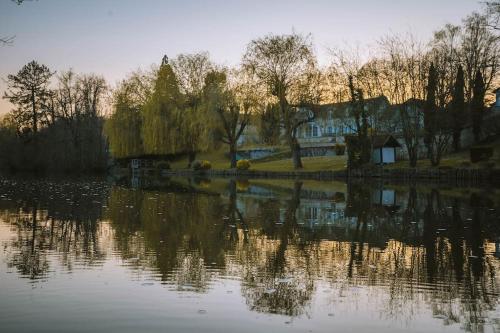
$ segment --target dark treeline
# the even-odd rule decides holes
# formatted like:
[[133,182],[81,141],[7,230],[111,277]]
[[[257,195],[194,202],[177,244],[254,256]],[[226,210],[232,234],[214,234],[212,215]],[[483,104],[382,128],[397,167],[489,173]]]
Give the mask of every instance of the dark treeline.
[[[3,168],[12,170],[79,171],[104,170],[108,153],[119,160],[142,156],[189,156],[189,167],[199,153],[217,149],[222,145],[227,149],[231,168],[235,167],[238,142],[251,120],[265,144],[283,144],[289,148],[294,168],[302,168],[298,129],[314,119],[314,112],[302,112],[307,108],[313,111],[319,104],[349,102],[349,113],[345,122],[356,135],[348,148],[349,156],[356,156],[355,166],[369,163],[370,157],[369,136],[375,134],[395,134],[387,128],[397,128],[412,167],[416,165],[421,145],[425,146],[427,154],[433,165],[439,165],[442,155],[452,147],[457,152],[461,147],[461,136],[465,128],[472,127],[476,143],[486,137],[483,119],[498,79],[500,56],[496,19],[500,7],[497,2],[485,4],[485,10],[468,15],[459,26],[448,24],[436,31],[432,39],[424,44],[411,35],[389,35],[379,40],[370,58],[362,60],[359,53],[343,49],[331,49],[331,64],[323,69],[318,64],[311,36],[297,33],[264,36],[250,41],[243,54],[240,66],[229,68],[215,64],[206,52],[179,55],[170,61],[165,55],[160,65],[149,70],[133,72],[112,91],[109,115],[103,118],[104,96],[109,91],[103,77],[69,71],[56,74],[45,66],[33,61],[7,78],[8,90],[4,95],[15,107],[3,120],[0,130],[0,159]],[[366,108],[365,99],[384,96],[392,105],[388,112],[375,113]]]
[[33,61],[23,67],[17,74],[8,76],[7,81],[9,87],[4,96],[16,107],[2,121],[0,129],[0,160],[2,169],[10,171],[65,172],[88,172],[104,170],[106,161],[106,147],[102,132],[104,120],[102,116],[104,106],[103,101],[108,88],[104,79],[100,76],[89,74],[77,74],[70,70],[57,75],[45,66]]

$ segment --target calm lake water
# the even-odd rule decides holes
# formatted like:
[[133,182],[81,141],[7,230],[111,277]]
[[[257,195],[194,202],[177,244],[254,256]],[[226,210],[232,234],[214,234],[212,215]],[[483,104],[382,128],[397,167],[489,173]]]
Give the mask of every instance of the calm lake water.
[[466,189],[350,184],[336,182],[203,179],[135,179],[121,185],[99,180],[0,180],[0,332],[356,332],[500,332],[500,191]]

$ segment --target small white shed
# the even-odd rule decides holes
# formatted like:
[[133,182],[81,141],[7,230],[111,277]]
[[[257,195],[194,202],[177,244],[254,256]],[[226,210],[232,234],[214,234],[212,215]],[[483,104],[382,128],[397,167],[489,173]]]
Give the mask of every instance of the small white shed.
[[401,147],[398,141],[391,135],[377,135],[372,137],[372,160],[374,164],[386,164],[395,163],[396,159],[396,149]]

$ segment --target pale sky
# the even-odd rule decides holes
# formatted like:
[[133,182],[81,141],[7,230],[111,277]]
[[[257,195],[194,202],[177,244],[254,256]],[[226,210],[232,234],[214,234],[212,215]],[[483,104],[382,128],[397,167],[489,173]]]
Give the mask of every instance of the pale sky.
[[[8,74],[15,73],[25,64],[34,59],[55,71],[60,71],[72,68],[78,72],[102,74],[112,86],[130,72],[140,67],[147,68],[153,63],[159,63],[165,53],[171,58],[180,53],[208,51],[215,62],[230,65],[238,65],[248,42],[254,38],[270,34],[289,33],[293,30],[302,33],[311,33],[320,64],[325,65],[329,62],[327,48],[342,45],[371,45],[386,33],[411,31],[424,40],[429,39],[434,31],[447,23],[459,24],[466,15],[482,7],[478,0],[356,0],[347,1],[329,0],[304,1],[290,0],[211,0],[199,1],[135,0],[45,0],[27,1],[19,6],[10,0],[0,0],[0,37],[17,36],[12,46],[0,46],[0,78],[5,79]],[[6,100],[0,99],[0,114],[7,112],[12,107]],[[0,94],[2,97],[7,85],[0,79]]]

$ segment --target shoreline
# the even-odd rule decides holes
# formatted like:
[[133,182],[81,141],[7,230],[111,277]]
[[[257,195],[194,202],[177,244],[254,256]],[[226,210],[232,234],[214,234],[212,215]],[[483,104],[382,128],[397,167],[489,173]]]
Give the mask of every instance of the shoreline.
[[220,177],[254,178],[273,179],[299,179],[322,180],[328,181],[333,180],[342,180],[355,179],[359,180],[368,179],[375,179],[387,181],[410,181],[433,182],[452,184],[492,184],[500,185],[500,169],[487,169],[445,168],[438,169],[426,168],[402,168],[398,169],[376,168],[368,169],[343,170],[331,171],[327,170],[315,171],[278,171],[244,170],[230,169],[226,170],[218,169],[196,171],[188,169],[166,170],[161,171],[161,175],[173,177],[178,176],[182,177],[197,176]]

